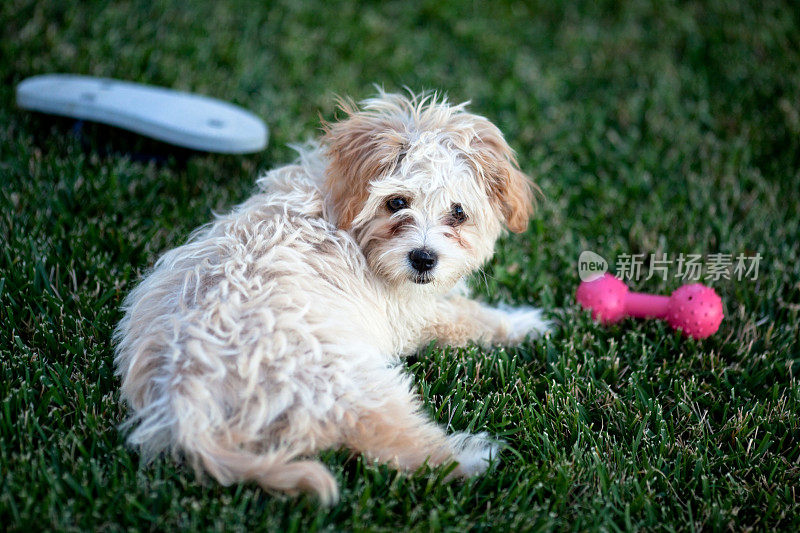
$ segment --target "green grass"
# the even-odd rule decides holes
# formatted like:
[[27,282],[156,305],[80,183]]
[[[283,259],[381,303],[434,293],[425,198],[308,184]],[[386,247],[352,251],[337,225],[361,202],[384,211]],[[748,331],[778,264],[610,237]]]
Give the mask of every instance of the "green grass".
[[[504,3],[406,2],[328,5],[321,2],[128,2],[119,4],[7,0],[0,5],[0,521],[8,529],[445,530],[485,529],[542,530],[723,530],[800,529],[800,342],[800,12],[794,2],[625,2]],[[439,89],[497,122],[546,196],[527,234],[507,236],[475,287],[486,300],[543,305],[563,324],[555,336],[510,350],[429,350],[408,361],[432,417],[453,429],[487,430],[506,439],[510,446],[495,472],[464,483],[443,483],[443,471],[403,475],[339,451],[322,454],[341,484],[342,500],[334,509],[322,509],[311,499],[267,496],[252,485],[220,487],[163,458],[144,468],[116,429],[124,415],[113,370],[111,336],[123,297],[161,252],[184,241],[192,229],[247,197],[259,170],[286,163],[293,157],[286,145],[319,134],[318,117],[334,117],[334,94],[368,97],[375,82],[390,88]],[[69,132],[72,124],[15,109],[13,86],[26,77],[52,70],[115,77],[205,93],[241,104],[265,118],[273,133],[268,150],[251,156],[195,155],[157,165],[123,155],[152,148],[143,140],[102,127],[86,128],[87,146]],[[684,339],[660,323],[628,321],[608,329],[594,324],[574,303],[577,255],[588,248],[612,260],[624,253],[759,253],[763,256],[758,280],[714,282],[725,303],[726,317],[719,332],[704,342]],[[642,291],[669,292],[681,282],[654,279],[633,284]]]

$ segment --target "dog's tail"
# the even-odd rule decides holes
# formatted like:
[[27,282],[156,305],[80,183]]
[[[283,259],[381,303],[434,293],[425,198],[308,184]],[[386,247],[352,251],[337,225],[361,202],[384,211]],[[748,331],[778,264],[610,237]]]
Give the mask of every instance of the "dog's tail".
[[[324,504],[331,504],[338,500],[338,488],[333,475],[321,462],[298,458],[305,450],[295,450],[288,446],[269,449],[259,454],[237,445],[243,438],[249,443],[259,442],[258,432],[249,431],[241,433],[238,440],[225,435],[226,417],[224,402],[212,391],[203,389],[202,379],[194,381],[184,376],[179,380],[174,377],[180,373],[172,367],[177,364],[173,354],[152,341],[157,335],[142,329],[132,332],[129,312],[118,328],[119,343],[115,363],[122,378],[122,396],[130,408],[130,417],[121,427],[127,434],[127,443],[141,452],[142,459],[146,462],[165,452],[171,452],[177,458],[182,456],[199,472],[205,471],[224,485],[253,480],[266,490],[290,493],[305,492],[315,494]],[[152,323],[167,323],[170,321],[151,319]],[[150,344],[139,340],[150,335]],[[147,281],[135,290],[141,292]],[[174,352],[180,350],[181,346],[172,346]],[[163,337],[168,338],[168,332],[162,332]],[[198,395],[203,401],[195,401]]]
[[171,410],[164,408],[166,401],[152,403],[151,408],[138,411],[123,427],[137,426],[128,436],[128,443],[141,451],[144,460],[148,461],[161,453],[170,450],[177,459],[182,455],[198,474],[206,472],[222,484],[227,485],[239,482],[254,481],[267,491],[277,491],[293,494],[304,492],[316,495],[323,504],[330,505],[338,501],[338,486],[331,472],[319,461],[298,458],[299,453],[287,447],[274,448],[262,453],[255,453],[234,445],[228,440],[208,431],[208,421],[194,413],[185,413],[183,418],[176,420]]
[[304,492],[316,495],[322,504],[330,505],[338,501],[338,487],[335,479],[329,470],[320,461],[297,459],[296,454],[287,450],[278,449],[262,454],[251,453],[243,450],[228,449],[208,439],[201,439],[190,442],[182,442],[181,449],[196,470],[207,472],[224,485],[245,481],[256,481],[265,491],[278,491],[290,494]]

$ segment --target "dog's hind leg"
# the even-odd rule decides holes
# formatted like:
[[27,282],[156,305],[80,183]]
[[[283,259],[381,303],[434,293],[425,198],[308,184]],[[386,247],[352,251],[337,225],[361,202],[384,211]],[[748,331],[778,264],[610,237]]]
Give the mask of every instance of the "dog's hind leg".
[[355,420],[345,435],[345,444],[352,449],[360,452],[373,459],[407,470],[415,470],[425,464],[437,466],[453,462],[459,463],[454,473],[461,476],[469,476],[481,473],[488,467],[491,459],[497,455],[498,447],[485,433],[478,434],[458,433],[447,435],[444,430],[421,413],[419,402],[412,392],[404,390],[399,383],[395,390],[385,391],[384,401],[379,405],[361,409],[355,416]]

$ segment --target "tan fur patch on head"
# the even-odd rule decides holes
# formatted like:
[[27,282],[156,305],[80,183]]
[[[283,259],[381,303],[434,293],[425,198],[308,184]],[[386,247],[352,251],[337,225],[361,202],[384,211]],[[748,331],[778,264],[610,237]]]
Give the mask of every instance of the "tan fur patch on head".
[[498,128],[485,119],[481,119],[476,126],[476,134],[471,143],[473,151],[470,158],[476,165],[478,174],[483,178],[489,195],[498,205],[508,228],[513,232],[520,233],[526,230],[534,205],[534,192],[539,190],[525,174],[521,172],[512,149],[506,142]]
[[338,105],[349,116],[340,122],[324,124],[325,132],[323,140],[330,163],[327,170],[326,183],[337,217],[338,228],[348,229],[363,206],[369,194],[368,188],[370,181],[394,170],[406,146],[403,123],[397,117],[372,113],[360,112],[352,102],[341,100]]

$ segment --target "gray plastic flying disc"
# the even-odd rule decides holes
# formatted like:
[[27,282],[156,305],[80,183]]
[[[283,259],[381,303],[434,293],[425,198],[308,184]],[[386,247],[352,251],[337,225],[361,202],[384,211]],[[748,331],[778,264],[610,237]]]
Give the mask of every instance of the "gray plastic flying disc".
[[50,74],[27,78],[16,87],[17,105],[25,109],[102,123],[126,129],[165,142],[197,150],[225,153],[247,153],[262,150],[266,145],[269,130],[263,121],[253,114],[235,105],[209,97],[152,86],[117,80],[65,74]]

